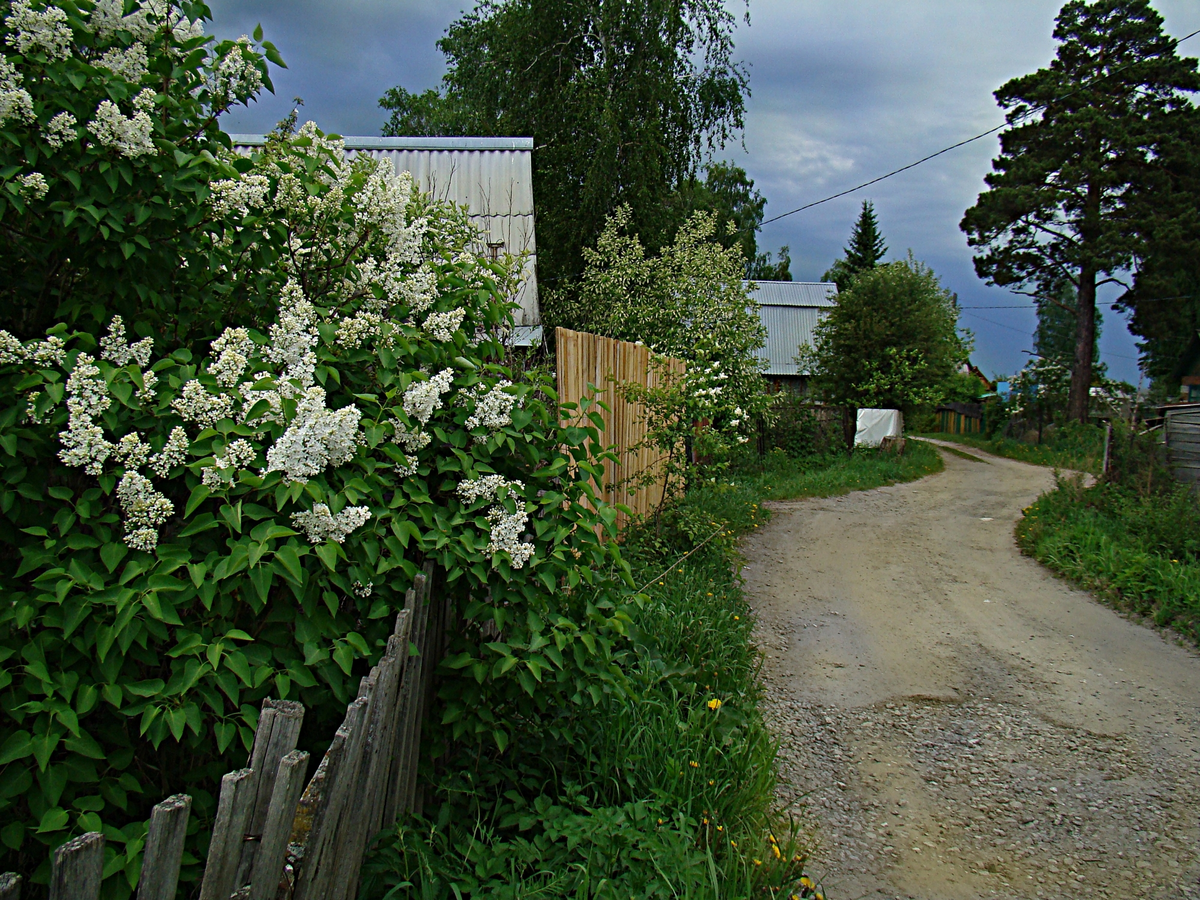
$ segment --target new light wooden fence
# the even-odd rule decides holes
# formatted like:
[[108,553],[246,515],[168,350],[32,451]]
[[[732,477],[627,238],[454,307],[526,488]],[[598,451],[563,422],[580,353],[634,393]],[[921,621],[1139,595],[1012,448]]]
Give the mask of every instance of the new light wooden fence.
[[[449,602],[431,600],[432,568],[429,564],[408,593],[382,659],[360,683],[358,691],[320,764],[305,787],[309,754],[296,749],[305,709],[297,702],[264,700],[248,767],[222,777],[219,802],[199,897],[203,900],[355,900],[362,862],[372,838],[404,812],[420,808],[421,796],[416,780],[423,713],[432,695],[433,662],[442,656],[450,612]],[[155,806],[147,834],[137,900],[174,900],[192,798],[178,794]],[[87,833],[63,844],[54,852],[49,900],[97,900],[100,891],[105,839],[101,833]],[[22,884],[19,875],[0,874],[0,900],[20,900]],[[410,656],[410,643],[419,650]]]
[[[577,403],[588,396],[603,401],[608,407],[591,406],[588,411],[598,412],[605,423],[601,443],[614,449],[618,462],[606,461],[604,469],[604,484],[599,487],[602,498],[611,504],[624,504],[640,517],[653,512],[661,502],[666,484],[665,459],[658,449],[646,444],[645,406],[627,401],[615,389],[621,384],[637,384],[647,387],[659,387],[687,373],[685,362],[675,359],[666,359],[652,365],[650,349],[642,345],[562,328],[556,328],[556,379],[560,403]],[[623,527],[628,516],[618,511],[617,526]],[[580,412],[580,424],[590,424]]]

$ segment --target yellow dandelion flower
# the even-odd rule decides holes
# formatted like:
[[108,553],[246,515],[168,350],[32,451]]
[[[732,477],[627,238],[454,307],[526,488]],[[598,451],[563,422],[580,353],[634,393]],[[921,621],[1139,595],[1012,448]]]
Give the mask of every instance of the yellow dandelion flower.
[[723,827],[724,826],[718,825],[716,830],[719,832],[723,832]]
[[813,882],[807,875],[801,877],[800,882],[801,886],[805,888],[812,888],[815,886]]
[[715,785],[715,781],[713,780],[709,780],[708,784],[711,786]]
[[761,866],[763,862],[759,859],[755,858],[754,857],[753,862],[756,866]]
[[707,705],[709,709],[715,711],[720,709],[723,704],[721,700],[717,698],[713,698],[708,701]]
[[734,615],[736,616],[733,616],[734,621],[740,621],[740,616]]
[[738,846],[736,842],[732,840],[730,840],[730,846],[734,848]]
[[699,768],[699,763],[696,761],[690,761],[688,766],[695,768]]
[[657,818],[657,824],[661,826],[662,824],[663,826],[663,819],[659,818],[658,820]]
[[776,858],[781,860],[782,856],[781,852],[777,844],[772,843],[772,850],[774,853]]

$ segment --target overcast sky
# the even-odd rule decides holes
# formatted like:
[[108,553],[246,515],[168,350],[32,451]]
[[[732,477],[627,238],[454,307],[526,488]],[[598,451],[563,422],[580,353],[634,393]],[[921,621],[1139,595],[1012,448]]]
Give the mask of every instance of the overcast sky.
[[[863,182],[1002,122],[991,93],[1006,80],[1046,65],[1055,53],[1051,30],[1060,2],[1044,0],[750,0],[750,23],[737,29],[737,56],[749,65],[751,90],[744,141],[726,148],[723,157],[744,166],[768,200],[768,218]],[[290,67],[274,73],[275,95],[223,119],[230,132],[264,132],[289,111],[293,96],[304,98],[303,118],[313,118],[324,130],[349,135],[378,135],[386,116],[376,103],[386,88],[398,84],[415,91],[437,86],[446,66],[434,42],[471,2],[462,0],[210,0],[217,35],[235,38],[261,24]],[[983,284],[973,273],[971,255],[957,223],[978,195],[999,143],[991,136],[860,192],[764,226],[759,248],[790,245],[795,279],[817,281],[844,246],[863,199],[873,200],[892,258],[911,252],[933,267],[964,308],[962,321],[975,335],[974,361],[989,374],[1015,372],[1026,360],[1035,319],[1026,299]],[[1111,375],[1137,383],[1136,347],[1119,314],[1106,310],[1101,352]],[[1192,0],[1157,0],[1168,32],[1178,37],[1200,28],[1200,4]],[[1180,47],[1188,55],[1200,55],[1200,35]]]

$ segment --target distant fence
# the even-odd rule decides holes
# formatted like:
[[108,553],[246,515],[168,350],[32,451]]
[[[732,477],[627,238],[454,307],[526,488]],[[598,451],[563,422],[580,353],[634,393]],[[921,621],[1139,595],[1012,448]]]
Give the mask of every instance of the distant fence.
[[[556,331],[557,387],[560,403],[577,403],[589,395],[601,400],[610,408],[593,407],[589,410],[599,413],[604,423],[603,444],[614,448],[619,462],[606,461],[601,496],[606,502],[628,506],[636,516],[644,516],[654,511],[661,503],[666,485],[665,461],[657,448],[646,446],[645,410],[642,404],[628,402],[616,394],[614,384],[637,384],[648,387],[662,387],[668,379],[686,374],[684,361],[673,359],[651,366],[651,352],[645,346],[558,327]],[[618,512],[617,526],[624,527],[627,516]],[[594,385],[598,393],[589,392],[588,384]]]
[[[305,709],[299,702],[264,700],[248,767],[222,777],[217,812],[199,895],[201,900],[355,900],[361,868],[370,840],[403,812],[420,809],[421,794],[416,781],[422,719],[433,690],[433,662],[444,654],[450,602],[431,600],[432,565],[428,564],[408,593],[381,661],[361,680],[357,695],[307,786],[303,783],[310,755],[296,748]],[[178,794],[155,806],[147,835],[137,900],[174,900],[192,799]],[[105,839],[101,833],[87,833],[65,843],[54,852],[49,900],[96,900],[100,895]],[[9,872],[0,876],[0,900],[20,900],[22,878]],[[418,648],[418,655],[410,655],[410,642]]]
[[1188,405],[1175,408],[1166,408],[1164,418],[1164,442],[1166,449],[1168,463],[1179,481],[1200,486],[1200,405]]

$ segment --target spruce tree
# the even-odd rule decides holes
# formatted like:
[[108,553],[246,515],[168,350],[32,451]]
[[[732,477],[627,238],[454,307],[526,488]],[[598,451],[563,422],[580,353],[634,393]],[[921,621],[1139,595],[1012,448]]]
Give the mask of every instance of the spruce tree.
[[1173,39],[1163,33],[1161,17],[1146,0],[1071,0],[1059,11],[1054,34],[1059,47],[1050,66],[1006,83],[995,94],[1010,126],[1000,137],[1001,151],[986,179],[988,186],[960,223],[971,246],[980,249],[975,259],[976,273],[987,282],[1046,297],[1065,278],[1077,291],[1077,316],[1067,417],[1086,422],[1094,359],[1097,287],[1114,281],[1133,264],[1145,223],[1137,220],[1137,198],[1152,189],[1159,152],[1191,105],[1187,93],[1200,89],[1195,60],[1178,57]]
[[845,260],[848,268],[855,273],[866,271],[878,265],[888,250],[879,229],[873,205],[870,201],[863,201],[861,212],[852,232],[849,245],[845,249]]

